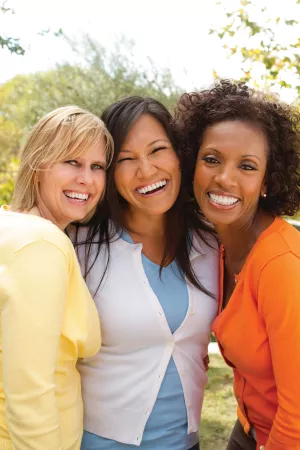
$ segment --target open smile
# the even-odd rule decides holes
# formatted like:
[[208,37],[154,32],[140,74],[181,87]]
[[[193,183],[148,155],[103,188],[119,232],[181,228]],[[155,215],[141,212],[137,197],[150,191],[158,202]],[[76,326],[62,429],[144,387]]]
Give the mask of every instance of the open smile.
[[207,196],[208,196],[210,203],[219,208],[224,209],[230,209],[234,207],[240,200],[237,197],[229,195],[222,195],[209,192],[208,192]]
[[170,180],[166,179],[164,179],[157,182],[144,186],[139,187],[135,189],[135,191],[143,196],[150,196],[159,192],[166,189],[167,185],[168,185]]
[[70,201],[73,203],[78,204],[86,204],[89,198],[90,198],[90,194],[86,193],[81,193],[73,191],[63,191],[64,194],[68,199]]

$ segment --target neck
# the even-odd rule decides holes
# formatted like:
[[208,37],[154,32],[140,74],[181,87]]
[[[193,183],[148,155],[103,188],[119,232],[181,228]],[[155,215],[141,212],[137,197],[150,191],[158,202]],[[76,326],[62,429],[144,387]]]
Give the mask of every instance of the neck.
[[30,211],[29,209],[28,214],[30,214],[38,216],[50,221],[63,231],[65,230],[65,228],[70,224],[68,223],[64,224],[57,222],[55,218],[45,209],[40,206],[34,206]]
[[273,217],[259,210],[255,216],[255,217],[245,223],[241,224],[215,225],[215,228],[224,247],[226,255],[225,265],[234,273],[238,274],[241,270],[248,256],[260,235],[273,221]]
[[136,234],[141,236],[162,237],[164,236],[165,226],[165,215],[146,215],[139,212],[127,210],[125,214],[125,223],[129,230]]

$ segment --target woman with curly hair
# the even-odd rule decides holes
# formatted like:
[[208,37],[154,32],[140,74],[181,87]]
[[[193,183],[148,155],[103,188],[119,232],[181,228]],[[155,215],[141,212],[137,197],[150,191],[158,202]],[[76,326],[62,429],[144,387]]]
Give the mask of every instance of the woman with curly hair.
[[299,112],[260,93],[252,91],[245,85],[223,80],[210,89],[182,96],[177,107],[174,122],[176,130],[185,159],[186,179],[190,181],[198,206],[206,217],[214,226],[222,244],[221,255],[220,300],[219,313],[212,326],[225,361],[234,369],[234,390],[238,405],[238,418],[226,449],[300,450],[300,385],[297,379],[300,368],[300,233],[280,216],[293,215],[300,209],[300,182],[299,161],[300,139],[299,133],[300,119]]

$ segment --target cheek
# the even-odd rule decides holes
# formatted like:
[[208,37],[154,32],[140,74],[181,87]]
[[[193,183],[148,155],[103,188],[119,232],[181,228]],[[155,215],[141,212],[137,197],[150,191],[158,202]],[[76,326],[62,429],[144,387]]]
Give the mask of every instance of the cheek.
[[130,168],[128,167],[120,166],[122,167],[117,167],[115,170],[114,176],[114,180],[116,188],[119,193],[126,191],[130,186],[131,180],[132,180],[132,176]]
[[[172,162],[172,165],[169,165],[170,169],[170,173],[174,182],[175,180],[176,186],[176,187],[180,188],[181,180],[182,176],[181,175],[181,170],[180,165],[178,160]],[[165,167],[167,167],[166,165]]]
[[250,180],[248,179],[243,181],[244,191],[247,195],[247,197],[251,203],[254,202],[256,203],[258,198],[261,196],[264,190],[264,181],[265,180],[260,177],[255,179]]
[[49,196],[49,193],[53,192],[53,178],[49,172],[41,172],[38,176],[38,188],[39,194],[43,197],[45,197]]
[[97,175],[95,182],[96,187],[97,191],[97,194],[100,198],[106,186],[106,172],[102,171]]
[[205,169],[199,162],[196,166],[194,176],[194,190],[196,190],[196,188],[198,192],[201,192],[205,185],[207,176]]

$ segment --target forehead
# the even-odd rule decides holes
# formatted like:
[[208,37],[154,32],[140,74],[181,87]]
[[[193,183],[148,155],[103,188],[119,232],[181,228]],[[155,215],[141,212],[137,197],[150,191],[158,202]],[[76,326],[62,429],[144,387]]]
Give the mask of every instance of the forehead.
[[93,140],[87,141],[82,142],[81,145],[77,145],[70,148],[68,153],[69,153],[68,157],[72,157],[80,159],[103,159],[106,152],[106,147],[105,140],[103,136]]
[[150,114],[145,114],[138,118],[135,122],[129,131],[123,143],[122,148],[138,145],[142,144],[147,145],[152,142],[160,139],[169,140],[166,132],[164,128],[161,123]]
[[238,121],[224,121],[208,127],[204,133],[201,148],[210,147],[220,151],[222,150],[226,151],[232,149],[243,151],[243,153],[253,153],[262,152],[266,153],[268,149],[267,139],[263,131],[257,126],[248,122]]

